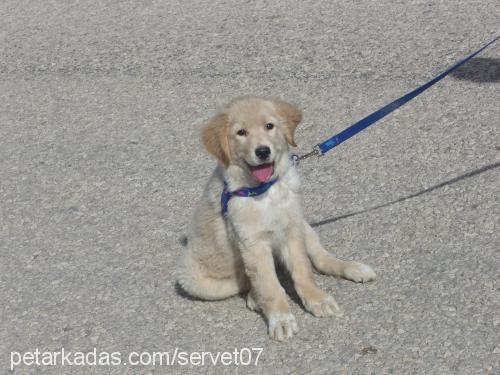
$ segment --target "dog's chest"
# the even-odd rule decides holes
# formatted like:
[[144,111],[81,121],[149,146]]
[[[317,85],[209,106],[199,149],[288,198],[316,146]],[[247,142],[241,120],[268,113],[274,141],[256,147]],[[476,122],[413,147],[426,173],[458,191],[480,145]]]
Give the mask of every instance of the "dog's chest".
[[265,237],[274,242],[282,242],[286,233],[287,229],[294,223],[301,220],[301,214],[298,194],[291,188],[290,184],[285,181],[281,183],[277,183],[264,194],[256,197],[242,198],[237,198],[232,202],[231,213],[231,220],[235,229],[241,237],[249,239],[257,237],[261,238]]
[[257,211],[262,225],[267,228],[271,226],[277,227],[286,226],[291,212],[295,210],[296,200],[295,194],[284,184],[280,184],[272,189],[266,194],[261,197],[249,202],[253,209]]

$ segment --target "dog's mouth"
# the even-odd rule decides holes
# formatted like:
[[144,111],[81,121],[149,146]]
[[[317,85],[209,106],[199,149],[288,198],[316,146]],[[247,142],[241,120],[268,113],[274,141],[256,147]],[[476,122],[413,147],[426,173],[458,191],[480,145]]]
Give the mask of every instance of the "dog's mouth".
[[270,162],[272,163],[266,163],[256,166],[250,166],[250,169],[251,173],[255,179],[262,183],[269,181],[272,176],[274,172],[274,162]]

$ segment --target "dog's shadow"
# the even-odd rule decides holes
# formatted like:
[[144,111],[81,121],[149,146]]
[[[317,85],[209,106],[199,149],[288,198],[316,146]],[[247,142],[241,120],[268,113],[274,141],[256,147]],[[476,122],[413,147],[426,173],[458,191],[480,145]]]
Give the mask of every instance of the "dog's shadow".
[[452,73],[451,76],[457,79],[483,83],[500,82],[500,58],[485,58],[480,57],[472,59]]
[[183,298],[192,301],[209,302],[211,301],[206,301],[202,299],[192,296],[184,290],[179,282],[180,281],[175,281],[174,287],[177,295]]
[[278,262],[276,264],[276,272],[280,283],[284,288],[286,293],[290,298],[293,302],[300,306],[304,311],[305,309],[301,300],[297,293],[295,287],[294,289],[293,281],[290,274],[283,265]]

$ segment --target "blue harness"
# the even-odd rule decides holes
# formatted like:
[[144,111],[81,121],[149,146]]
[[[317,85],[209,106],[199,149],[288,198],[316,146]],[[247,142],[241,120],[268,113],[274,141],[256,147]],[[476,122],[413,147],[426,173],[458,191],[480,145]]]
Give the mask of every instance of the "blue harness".
[[224,187],[223,191],[221,195],[221,203],[222,213],[225,217],[227,214],[229,200],[234,196],[243,197],[253,197],[258,196],[264,193],[273,185],[278,181],[278,177],[274,179],[269,181],[252,188],[248,187],[244,187],[235,191],[230,192],[228,185],[226,181],[224,181]]

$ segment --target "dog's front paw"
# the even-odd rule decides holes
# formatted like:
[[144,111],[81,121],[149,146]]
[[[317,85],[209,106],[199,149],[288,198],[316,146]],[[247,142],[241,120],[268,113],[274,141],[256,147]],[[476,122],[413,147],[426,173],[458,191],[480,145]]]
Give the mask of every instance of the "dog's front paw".
[[268,320],[268,328],[269,336],[273,339],[280,341],[282,341],[293,336],[294,333],[298,332],[298,327],[294,316],[290,313],[270,313]]
[[339,317],[343,315],[342,311],[339,307],[335,300],[330,296],[328,296],[317,302],[311,303],[306,304],[306,309],[310,312],[317,317],[322,317],[335,316]]
[[365,264],[358,262],[351,262],[345,267],[343,276],[347,279],[355,282],[359,282],[364,283],[375,279],[376,275],[372,268]]

